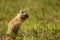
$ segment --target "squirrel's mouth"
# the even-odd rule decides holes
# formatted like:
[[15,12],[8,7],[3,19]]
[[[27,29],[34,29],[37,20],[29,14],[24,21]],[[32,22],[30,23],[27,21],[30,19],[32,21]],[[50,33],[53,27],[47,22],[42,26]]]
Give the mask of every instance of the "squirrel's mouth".
[[27,14],[26,14],[22,17],[20,18],[24,20],[26,19],[30,16]]
[[25,15],[23,16],[27,18],[30,16],[27,14]]

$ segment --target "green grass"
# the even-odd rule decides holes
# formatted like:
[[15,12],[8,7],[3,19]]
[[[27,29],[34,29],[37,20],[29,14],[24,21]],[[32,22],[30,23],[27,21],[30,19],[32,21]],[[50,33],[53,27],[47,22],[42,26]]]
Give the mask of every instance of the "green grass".
[[29,9],[30,10],[26,12],[29,14],[29,18],[21,25],[18,35],[16,38],[16,40],[60,40],[60,0],[0,0],[0,36],[5,35],[7,28],[8,23],[11,19],[15,17],[18,11],[27,7],[31,8]]

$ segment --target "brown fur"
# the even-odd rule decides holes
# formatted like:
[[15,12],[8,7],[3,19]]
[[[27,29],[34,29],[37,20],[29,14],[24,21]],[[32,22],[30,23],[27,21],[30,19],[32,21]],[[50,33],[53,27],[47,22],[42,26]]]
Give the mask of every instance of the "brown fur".
[[29,15],[27,13],[26,15],[26,10],[23,10],[19,11],[19,12],[16,17],[15,17],[9,22],[8,27],[7,33],[8,35],[13,33],[16,34],[18,33],[19,28],[22,23],[23,22],[27,19]]

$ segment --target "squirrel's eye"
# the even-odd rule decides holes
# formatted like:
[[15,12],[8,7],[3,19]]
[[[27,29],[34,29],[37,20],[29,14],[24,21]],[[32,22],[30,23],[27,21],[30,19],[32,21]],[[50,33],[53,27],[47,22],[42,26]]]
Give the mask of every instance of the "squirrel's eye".
[[23,11],[20,13],[25,13]]

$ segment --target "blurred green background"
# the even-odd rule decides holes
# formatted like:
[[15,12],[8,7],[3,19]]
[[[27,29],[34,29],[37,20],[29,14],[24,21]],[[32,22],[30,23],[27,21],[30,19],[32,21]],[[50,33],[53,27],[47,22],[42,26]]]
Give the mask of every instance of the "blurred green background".
[[18,35],[16,38],[16,40],[60,40],[60,0],[0,0],[0,36],[5,35],[7,30],[7,26],[10,20],[16,16],[19,11],[19,10],[23,9],[27,7],[30,8],[27,12],[29,14],[29,18],[21,25]]

